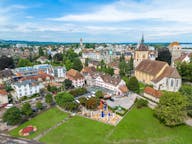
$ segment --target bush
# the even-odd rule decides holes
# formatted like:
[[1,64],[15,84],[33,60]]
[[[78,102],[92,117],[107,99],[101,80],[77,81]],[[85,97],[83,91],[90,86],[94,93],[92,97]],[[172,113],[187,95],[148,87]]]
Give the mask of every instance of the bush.
[[77,100],[79,100],[81,105],[85,106],[87,101],[88,100],[84,97],[82,97]]
[[95,94],[96,97],[100,99],[104,98],[104,95],[102,91],[97,91]]
[[148,105],[148,101],[143,99],[137,99],[136,104],[137,109],[138,108],[147,107]]
[[71,90],[69,93],[75,97],[82,95],[86,93],[87,93],[87,89],[85,88],[76,88],[78,89]]
[[73,111],[78,110],[79,104],[78,104],[74,102],[74,98],[73,95],[69,94],[71,93],[64,92],[60,92],[62,93],[58,93],[55,98],[56,99],[56,103],[60,106],[64,108],[66,110]]
[[86,101],[86,108],[89,109],[96,109],[99,105],[99,99],[94,97],[92,97]]

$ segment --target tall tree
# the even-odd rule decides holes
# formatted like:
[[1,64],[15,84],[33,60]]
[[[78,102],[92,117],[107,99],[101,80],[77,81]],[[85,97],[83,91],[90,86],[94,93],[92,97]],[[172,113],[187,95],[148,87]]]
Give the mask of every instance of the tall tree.
[[169,49],[165,48],[161,48],[163,49],[158,49],[158,56],[156,60],[167,62],[170,66],[171,65],[171,61],[172,57],[170,52]]
[[1,57],[0,58],[0,70],[4,70],[6,68],[14,68],[15,66],[14,61],[11,57],[3,56]]
[[21,112],[17,107],[13,107],[8,109],[7,110],[4,114],[3,116],[3,120],[5,123],[6,121],[8,125],[13,125],[18,124],[21,120]]
[[21,109],[22,114],[28,117],[32,115],[33,111],[30,104],[28,103],[24,103]]
[[137,77],[131,77],[128,82],[128,89],[134,92],[139,93],[140,92],[139,83],[137,79],[135,78]]
[[163,94],[164,95],[160,97],[160,101],[158,105],[155,110],[155,114],[159,120],[165,124],[165,125],[170,126],[175,126],[183,123],[186,116],[186,112],[187,100],[185,96],[184,96],[179,93],[169,92],[167,92]]
[[83,66],[81,60],[79,58],[75,58],[73,64],[73,69],[80,71],[82,70]]
[[39,47],[39,56],[44,56],[45,55],[43,50],[42,47]]

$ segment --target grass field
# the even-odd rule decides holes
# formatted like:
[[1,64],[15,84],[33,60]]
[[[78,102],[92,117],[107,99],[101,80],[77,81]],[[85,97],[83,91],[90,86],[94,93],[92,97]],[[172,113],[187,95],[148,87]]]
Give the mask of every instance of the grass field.
[[71,144],[128,144],[192,144],[192,128],[185,125],[173,128],[166,127],[160,123],[157,119],[153,117],[153,111],[148,108],[138,109],[134,108],[134,109],[130,111],[120,123],[115,127],[81,117],[76,116],[71,119],[56,129],[47,134],[46,136],[40,139],[40,141],[49,144],[64,144],[62,143]]
[[28,121],[21,125],[17,128],[9,132],[13,136],[19,137],[19,133],[18,135],[19,130],[29,125],[33,125],[37,127],[37,131],[29,136],[25,137],[26,138],[33,138],[35,137],[42,132],[47,129],[51,127],[62,120],[66,117],[67,117],[67,114],[66,114],[62,112],[56,108],[51,108],[53,109],[50,109],[35,117],[29,121]]

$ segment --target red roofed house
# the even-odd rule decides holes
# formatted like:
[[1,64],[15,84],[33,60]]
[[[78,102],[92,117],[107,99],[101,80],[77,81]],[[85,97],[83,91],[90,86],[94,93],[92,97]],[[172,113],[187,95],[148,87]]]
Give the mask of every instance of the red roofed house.
[[66,77],[66,78],[72,81],[72,85],[75,87],[83,87],[83,86],[85,83],[85,79],[83,75],[79,72],[77,70],[71,69],[68,71],[67,70]]
[[159,102],[159,99],[162,95],[161,91],[156,90],[151,87],[146,87],[144,90],[144,96],[148,98],[153,101],[158,102]]
[[0,90],[0,107],[6,104],[8,104],[8,93],[4,90]]

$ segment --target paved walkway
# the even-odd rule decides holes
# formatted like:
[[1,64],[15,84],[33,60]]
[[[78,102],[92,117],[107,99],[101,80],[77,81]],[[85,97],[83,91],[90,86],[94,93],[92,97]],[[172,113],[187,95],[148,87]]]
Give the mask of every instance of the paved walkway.
[[188,119],[184,122],[188,125],[191,126],[192,126],[192,118]]

